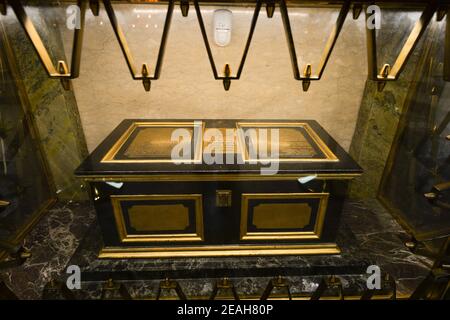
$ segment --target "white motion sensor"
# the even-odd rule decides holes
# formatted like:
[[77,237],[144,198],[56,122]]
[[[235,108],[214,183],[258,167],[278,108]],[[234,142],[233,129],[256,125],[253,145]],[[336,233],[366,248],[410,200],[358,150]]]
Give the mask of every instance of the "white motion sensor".
[[219,9],[214,11],[213,22],[214,33],[214,37],[215,43],[219,46],[226,46],[230,43],[231,39],[232,17],[232,11],[225,9]]

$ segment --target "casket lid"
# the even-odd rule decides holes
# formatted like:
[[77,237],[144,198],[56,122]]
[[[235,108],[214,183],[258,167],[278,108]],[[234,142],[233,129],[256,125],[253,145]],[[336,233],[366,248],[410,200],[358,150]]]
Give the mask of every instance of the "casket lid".
[[328,133],[315,120],[152,120],[128,119],[121,122],[75,171],[76,176],[87,178],[113,179],[137,176],[161,177],[173,175],[184,176],[195,174],[208,175],[224,175],[275,176],[297,176],[312,175],[349,178],[362,174],[362,170],[358,165]]

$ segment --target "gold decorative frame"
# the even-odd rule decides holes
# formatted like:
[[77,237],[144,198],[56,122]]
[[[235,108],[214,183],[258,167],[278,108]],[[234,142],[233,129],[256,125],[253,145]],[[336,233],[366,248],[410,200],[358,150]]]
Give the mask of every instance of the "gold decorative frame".
[[[339,160],[323,141],[309,125],[308,123],[304,122],[237,122],[236,124],[237,130],[237,134],[238,146],[245,162],[262,161],[294,162],[338,162]],[[245,138],[243,135],[243,128],[260,128],[260,127],[283,128],[290,127],[288,128],[297,127],[304,128],[307,133],[317,146],[321,152],[325,155],[326,159],[320,158],[304,158],[274,159],[258,159],[250,158],[248,150],[245,143]]]
[[[240,236],[241,240],[290,240],[313,239],[320,239],[323,227],[329,195],[329,193],[243,193],[241,199],[241,217]],[[312,231],[277,232],[247,232],[248,208],[248,199],[320,199],[315,221],[314,230]]]
[[[136,242],[159,242],[204,241],[203,226],[202,194],[161,194],[154,195],[110,195],[117,229],[121,242],[125,243]],[[195,215],[196,233],[187,233],[179,234],[175,233],[169,234],[155,234],[129,235],[127,232],[122,209],[120,204],[124,201],[164,200],[186,200],[186,199],[195,201]]]
[[[128,182],[142,182],[165,181],[176,181],[180,182],[185,181],[284,181],[293,180],[295,181],[299,178],[317,174],[314,172],[307,172],[309,173],[295,174],[282,174],[272,175],[250,174],[187,174],[174,174],[166,175],[158,174],[150,175],[152,174],[120,175],[78,175],[77,177],[82,178],[86,181],[93,182],[119,181]],[[316,179],[319,180],[350,180],[358,177],[362,175],[361,173],[326,173],[322,174],[318,173]]]
[[340,248],[334,243],[322,243],[320,244],[286,245],[225,245],[211,246],[167,247],[130,247],[126,248],[122,247],[106,247],[101,250],[99,254],[99,258],[104,258],[109,259],[113,258],[118,259],[145,258],[162,258],[185,257],[219,257],[242,256],[295,255],[310,255],[333,254],[340,254]]
[[[17,65],[17,58],[15,55],[11,46],[10,39],[7,34],[3,23],[0,19],[0,41],[4,48],[4,53],[7,59],[4,62],[8,64],[14,80],[14,84],[17,88],[17,93],[21,102],[21,107],[23,111],[25,124],[29,127],[30,133],[36,143],[36,151],[39,161],[42,166],[43,172],[49,187],[50,192],[52,196],[46,200],[30,215],[30,219],[16,231],[15,235],[9,239],[6,240],[11,243],[20,243],[39,221],[57,201],[56,192],[56,186],[47,159],[46,160],[44,149],[42,145],[39,141],[41,141],[40,135],[34,119],[32,116],[30,102],[23,83],[20,79],[19,72]],[[0,250],[0,261],[7,257],[8,253],[4,250]]]
[[142,127],[162,127],[185,128],[187,127],[200,130],[200,134],[193,137],[194,141],[194,158],[189,160],[179,160],[185,163],[202,163],[202,141],[204,125],[204,121],[187,121],[185,122],[134,122],[108,151],[101,161],[103,163],[175,163],[175,161],[170,159],[115,159],[115,157],[124,144],[136,129]]

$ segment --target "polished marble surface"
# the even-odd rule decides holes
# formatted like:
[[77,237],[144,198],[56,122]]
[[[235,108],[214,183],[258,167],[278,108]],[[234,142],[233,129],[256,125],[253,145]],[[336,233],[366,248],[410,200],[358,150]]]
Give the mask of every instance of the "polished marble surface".
[[409,237],[375,199],[362,201],[348,201],[345,206],[338,241],[343,251],[342,255],[326,256],[302,256],[231,258],[211,258],[132,260],[96,260],[96,253],[93,249],[100,246],[95,230],[96,226],[94,210],[87,204],[60,204],[47,215],[26,239],[25,245],[33,251],[33,257],[22,266],[0,273],[0,277],[9,285],[20,298],[37,299],[41,297],[44,285],[52,278],[62,279],[66,278],[65,266],[76,263],[82,268],[82,290],[74,291],[76,298],[100,298],[104,279],[113,278],[120,283],[124,283],[133,297],[154,298],[160,281],[168,274],[178,279],[187,297],[208,296],[215,281],[223,276],[228,276],[234,284],[239,295],[260,295],[271,278],[280,275],[285,276],[291,285],[291,293],[296,294],[307,293],[315,290],[321,277],[325,275],[336,274],[341,280],[346,294],[356,294],[365,288],[365,267],[369,264],[377,264],[381,270],[390,274],[397,280],[398,295],[410,294],[417,286],[427,273],[432,262],[429,258],[411,253],[402,243]]
[[39,222],[25,240],[23,245],[27,248],[31,249],[32,257],[21,266],[13,269],[3,270],[0,271],[0,279],[4,280],[19,298],[24,299],[36,299],[40,298],[44,285],[53,278],[55,278],[64,271],[65,266],[76,249],[88,228],[95,220],[95,210],[88,205],[76,203],[70,204],[59,204],[52,208],[48,214]]
[[[354,198],[365,198],[376,197],[386,164],[397,130],[401,115],[408,104],[408,100],[414,100],[416,96],[411,90],[416,82],[415,76],[426,72],[429,68],[429,62],[423,61],[430,43],[441,43],[440,40],[434,39],[432,29],[445,27],[445,21],[439,22],[432,18],[427,33],[422,37],[428,41],[420,41],[408,60],[402,73],[398,80],[388,82],[383,90],[379,93],[377,82],[367,81],[363,93],[355,129],[349,150],[349,153],[364,170],[365,174],[354,181],[349,191],[350,196]],[[377,32],[378,50],[377,54],[379,69],[385,63],[392,64],[401,47],[405,41],[413,24],[418,18],[418,12],[399,12],[395,10],[383,10],[382,26]],[[430,94],[426,93],[421,96],[428,98]],[[434,34],[445,34],[436,30]]]
[[[360,274],[366,271],[367,266],[373,263],[367,253],[362,251],[350,241],[342,236],[339,241],[344,249],[342,255],[284,256],[245,257],[217,257],[158,259],[136,259],[132,260],[122,259],[97,259],[97,254],[102,246],[98,239],[99,230],[95,226],[87,235],[68,264],[80,266],[85,281],[105,281],[110,278],[117,280],[138,279],[186,278],[254,277],[256,276],[267,277],[279,275],[294,276],[305,275],[346,274]],[[350,234],[349,229],[343,234]]]
[[[86,199],[86,193],[82,190],[80,181],[70,174],[81,161],[87,156],[88,152],[74,91],[73,87],[69,90],[64,90],[60,80],[50,78],[42,65],[34,48],[19,23],[12,10],[7,10],[7,15],[2,17],[2,22],[17,64],[17,73],[16,80],[24,90],[20,92],[22,102],[35,123],[39,134],[38,139],[48,162],[50,172],[58,191],[58,198],[66,200],[77,200]],[[60,32],[71,31],[66,27],[55,28],[56,24],[62,23],[65,27],[65,19],[58,20],[53,11],[47,18],[45,13],[49,8],[49,1],[34,1],[35,4],[39,3],[41,9],[33,8],[32,20],[55,65],[60,60],[67,61]],[[65,7],[62,11],[65,17]],[[45,2],[45,9],[42,8]],[[27,10],[32,9],[27,6]]]
[[[259,298],[272,277],[238,277],[229,279],[233,284],[239,297],[243,299]],[[206,278],[204,279],[181,279],[177,280],[188,299],[207,299],[211,296],[215,283],[221,279],[213,278]],[[138,299],[155,299],[157,295],[159,284],[161,280],[135,280],[131,281],[118,281],[115,283],[124,285],[131,296]],[[295,297],[306,296],[317,289],[321,277],[317,276],[309,276],[303,277],[296,276],[287,278],[289,283],[291,295]],[[364,289],[365,281],[364,277],[360,276],[340,276],[343,289],[346,295],[356,295]],[[82,289],[75,292],[76,299],[100,299],[101,297],[104,283],[94,282],[83,283]],[[160,299],[172,299],[176,298],[176,293],[172,290],[162,290]],[[287,298],[287,291],[284,289],[274,289],[271,296],[278,296],[282,298]],[[220,290],[217,295],[217,299],[224,298],[230,298],[232,295],[231,290]],[[124,298],[116,291],[109,298]],[[332,294],[334,293],[331,289],[328,293]]]

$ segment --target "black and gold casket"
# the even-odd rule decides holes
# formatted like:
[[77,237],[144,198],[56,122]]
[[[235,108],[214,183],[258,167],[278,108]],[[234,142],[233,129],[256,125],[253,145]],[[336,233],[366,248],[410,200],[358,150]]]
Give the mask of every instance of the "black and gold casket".
[[335,240],[348,181],[362,173],[361,169],[338,144],[315,120],[124,120],[76,170],[76,175],[88,181],[105,245],[98,256],[102,258],[130,258],[302,254],[336,254],[340,252]]

